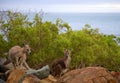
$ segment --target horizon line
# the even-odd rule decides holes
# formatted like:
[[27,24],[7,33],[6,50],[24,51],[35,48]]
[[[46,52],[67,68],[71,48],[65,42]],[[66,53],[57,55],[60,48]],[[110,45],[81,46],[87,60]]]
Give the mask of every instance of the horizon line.
[[5,11],[6,12],[7,11],[20,12],[26,12],[24,13],[29,12],[27,13],[32,12],[37,13],[41,12],[46,13],[120,13],[120,11],[80,11],[76,12],[68,11],[65,12],[61,11],[63,12],[59,11],[49,11],[45,12],[45,11],[41,9],[39,10],[32,10],[28,9],[30,10],[20,9],[5,9],[7,10],[3,9],[0,9],[0,12]]

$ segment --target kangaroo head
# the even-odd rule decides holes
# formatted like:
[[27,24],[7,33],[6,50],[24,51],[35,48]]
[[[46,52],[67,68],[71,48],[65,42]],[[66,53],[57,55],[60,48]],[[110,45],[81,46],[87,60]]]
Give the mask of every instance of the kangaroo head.
[[66,57],[70,56],[70,50],[67,50],[67,48],[64,52],[65,56],[68,56]]
[[24,52],[28,54],[31,54],[31,49],[29,45],[24,45]]

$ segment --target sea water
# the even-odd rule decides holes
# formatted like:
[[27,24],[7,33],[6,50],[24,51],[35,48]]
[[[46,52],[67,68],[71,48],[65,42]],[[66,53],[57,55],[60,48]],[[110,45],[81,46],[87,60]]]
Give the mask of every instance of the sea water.
[[56,19],[59,18],[63,20],[65,22],[66,22],[71,26],[72,30],[80,30],[85,26],[83,25],[87,24],[91,25],[92,28],[99,28],[99,32],[101,33],[108,34],[113,34],[117,36],[120,36],[120,13],[44,13],[43,17],[43,21],[51,21],[55,23]]

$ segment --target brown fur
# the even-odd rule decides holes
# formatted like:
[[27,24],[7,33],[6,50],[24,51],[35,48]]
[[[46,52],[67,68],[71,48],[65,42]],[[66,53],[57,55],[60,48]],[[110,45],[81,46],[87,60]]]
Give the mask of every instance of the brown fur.
[[67,73],[67,71],[69,67],[70,61],[71,63],[70,51],[69,50],[65,50],[65,57],[60,59],[53,63],[51,70],[53,71],[51,71],[53,76],[61,76],[62,73],[63,75],[66,71]]
[[16,69],[17,66],[21,66],[21,68],[24,64],[26,68],[29,69],[30,69],[26,62],[26,53],[30,54],[31,53],[29,45],[25,45],[23,48],[19,46],[15,46],[10,49],[9,51],[9,55],[10,59],[13,64],[13,65]]

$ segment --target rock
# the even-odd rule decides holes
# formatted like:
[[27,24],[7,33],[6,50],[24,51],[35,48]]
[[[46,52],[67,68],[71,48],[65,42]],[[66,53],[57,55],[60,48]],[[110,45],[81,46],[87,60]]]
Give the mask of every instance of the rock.
[[118,80],[118,83],[120,83],[120,72],[118,72],[112,71],[111,73],[113,76],[114,77]]
[[41,79],[46,78],[49,76],[50,71],[49,66],[44,66],[43,68],[36,70],[27,70],[18,68],[12,71],[9,76],[7,80],[7,83],[41,83],[40,77]]
[[35,76],[33,75],[28,75],[27,78],[26,76],[22,82],[18,82],[21,83],[41,83],[41,80]]
[[21,69],[16,69],[12,71],[9,76],[6,83],[18,83],[19,81],[25,73],[25,70]]
[[14,67],[12,63],[11,62],[7,64],[4,66],[11,70],[12,69],[14,69]]
[[6,58],[0,58],[0,65],[2,65],[8,60]]
[[50,73],[50,69],[48,65],[45,66],[40,69],[36,70],[28,70],[26,74],[26,75],[33,74],[39,78],[42,79],[48,77]]
[[4,80],[0,79],[0,83],[6,83]]
[[[0,79],[6,81],[7,79],[7,75],[4,73],[0,73]],[[0,81],[0,83],[1,83],[1,82]]]
[[[0,65],[0,79],[4,80],[5,82],[7,80],[8,74],[5,72],[9,71],[9,69],[3,65]],[[0,83],[1,83],[1,82],[0,81]]]
[[60,78],[56,83],[118,83],[118,82],[112,75],[108,70],[102,67],[88,67],[86,68],[73,70],[67,73]]
[[14,68],[12,63],[11,62],[8,58],[0,58],[0,65],[4,65],[5,67],[9,69],[13,69]]
[[9,76],[6,82],[7,83],[40,83],[40,79],[33,75],[29,75],[25,76],[26,72],[26,70],[22,69],[16,69],[12,71]]
[[42,79],[40,83],[54,83],[58,80],[56,79],[51,75],[50,74],[47,78],[43,79]]
[[0,73],[4,73],[9,70],[6,66],[2,65],[0,65]]

